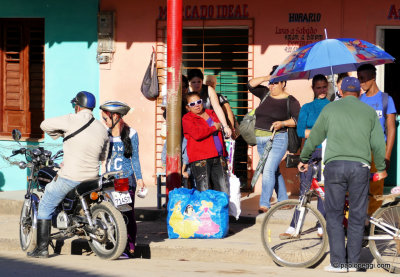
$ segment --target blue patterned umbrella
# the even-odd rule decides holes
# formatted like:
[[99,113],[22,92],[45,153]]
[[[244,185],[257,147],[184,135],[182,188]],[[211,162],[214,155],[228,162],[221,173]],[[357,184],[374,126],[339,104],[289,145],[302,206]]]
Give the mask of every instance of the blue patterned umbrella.
[[394,58],[389,54],[375,45],[365,41],[357,39],[345,38],[337,39],[326,39],[300,48],[287,57],[285,61],[277,68],[271,77],[271,82],[275,82],[282,81],[300,79],[309,79],[318,74],[328,75],[354,71],[362,64],[369,63],[376,65],[394,62]]

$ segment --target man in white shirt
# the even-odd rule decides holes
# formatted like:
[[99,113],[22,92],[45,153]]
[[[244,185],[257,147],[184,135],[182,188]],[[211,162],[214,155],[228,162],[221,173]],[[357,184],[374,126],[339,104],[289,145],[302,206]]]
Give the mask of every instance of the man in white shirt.
[[96,102],[94,95],[89,92],[81,91],[76,96],[71,102],[75,111],[75,113],[44,120],[41,124],[41,129],[54,139],[64,136],[63,145],[63,166],[58,172],[56,177],[46,187],[45,192],[39,204],[38,212],[37,233],[37,245],[36,249],[28,253],[28,257],[32,257],[47,258],[52,215],[56,208],[69,192],[84,180],[96,178],[98,176],[100,165],[100,161],[104,161],[107,155],[108,139],[107,131],[103,124],[99,121],[94,119],[92,111],[95,106]]

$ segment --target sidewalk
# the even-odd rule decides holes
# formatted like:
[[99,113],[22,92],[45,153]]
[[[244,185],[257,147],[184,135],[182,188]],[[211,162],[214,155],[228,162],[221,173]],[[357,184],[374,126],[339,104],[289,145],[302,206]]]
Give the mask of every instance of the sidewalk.
[[[258,213],[258,196],[251,195],[242,197],[242,218],[236,222],[234,218],[229,228],[235,233],[223,239],[212,239],[208,240],[192,239],[184,239],[170,240],[167,233],[165,209],[160,210],[156,209],[157,203],[156,186],[148,186],[149,192],[145,199],[136,197],[135,210],[138,223],[138,230],[136,256],[144,258],[163,258],[183,260],[210,261],[218,260],[222,262],[242,262],[253,264],[273,264],[263,248],[260,236],[260,224],[255,222],[261,222],[261,217]],[[23,202],[25,191],[14,191],[10,192],[0,192],[0,248],[5,250],[20,251],[18,229],[20,208]],[[80,240],[68,239],[62,248],[61,253],[68,254],[72,252],[80,252],[88,246],[84,241]]]

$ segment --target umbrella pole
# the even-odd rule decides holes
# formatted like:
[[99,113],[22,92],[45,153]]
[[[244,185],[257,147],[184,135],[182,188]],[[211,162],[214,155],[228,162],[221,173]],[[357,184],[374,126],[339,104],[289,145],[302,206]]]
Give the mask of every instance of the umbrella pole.
[[[334,94],[336,94],[337,89],[336,84],[334,79],[333,68],[332,66],[330,67],[331,71],[331,80],[334,91]],[[324,28],[325,36],[326,39],[328,39],[327,30],[328,29]]]

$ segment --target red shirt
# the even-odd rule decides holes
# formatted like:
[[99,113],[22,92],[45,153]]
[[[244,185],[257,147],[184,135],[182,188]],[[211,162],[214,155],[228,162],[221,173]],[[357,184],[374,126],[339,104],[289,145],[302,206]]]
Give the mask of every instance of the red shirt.
[[[191,112],[189,112],[183,116],[182,121],[183,131],[184,135],[187,140],[187,152],[190,163],[195,161],[207,159],[217,157],[218,153],[214,143],[213,134],[217,131],[215,126],[210,127],[206,121],[201,117]],[[204,110],[211,118],[214,122],[219,123],[219,121],[214,111],[206,109]],[[223,150],[223,155],[227,156],[224,142],[221,130],[218,133],[218,138],[220,139]]]

